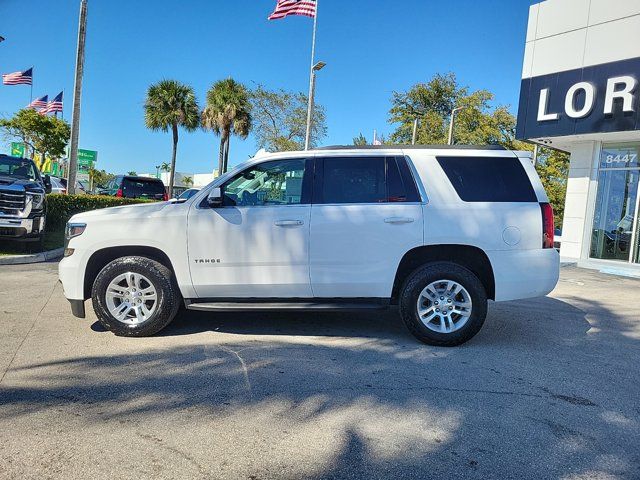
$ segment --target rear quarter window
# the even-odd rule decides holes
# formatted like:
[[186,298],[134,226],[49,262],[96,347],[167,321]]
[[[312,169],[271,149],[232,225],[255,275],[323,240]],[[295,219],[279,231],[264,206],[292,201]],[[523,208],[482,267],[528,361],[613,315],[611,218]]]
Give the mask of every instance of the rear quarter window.
[[518,158],[492,157],[452,157],[436,157],[438,162],[461,199],[466,202],[537,202],[537,197],[526,172]]

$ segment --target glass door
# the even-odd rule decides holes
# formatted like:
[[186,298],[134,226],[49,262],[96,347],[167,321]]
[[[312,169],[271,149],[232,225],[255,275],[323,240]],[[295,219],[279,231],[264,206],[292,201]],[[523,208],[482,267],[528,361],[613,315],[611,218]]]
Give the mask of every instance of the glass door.
[[638,156],[639,145],[604,145],[601,155],[598,182],[598,189],[593,226],[593,231],[590,254],[591,258],[626,261],[640,263],[640,237],[638,229],[638,198],[640,171],[640,164]]

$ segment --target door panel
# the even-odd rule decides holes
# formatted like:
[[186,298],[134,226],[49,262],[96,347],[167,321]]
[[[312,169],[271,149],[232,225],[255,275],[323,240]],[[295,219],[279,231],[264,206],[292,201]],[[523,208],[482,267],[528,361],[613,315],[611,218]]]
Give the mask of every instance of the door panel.
[[316,173],[313,194],[314,200],[311,211],[310,250],[310,272],[314,297],[390,297],[397,268],[403,255],[409,250],[422,244],[423,236],[422,206],[413,179],[404,175],[405,170],[409,176],[404,158],[377,156],[365,157],[332,157],[316,158]]
[[212,209],[200,209],[192,207],[189,218],[189,258],[192,282],[199,298],[225,297],[259,298],[276,297],[311,297],[308,262],[310,205],[288,205],[287,206],[227,207]]
[[423,236],[422,209],[420,204],[391,203],[378,205],[365,204],[359,205],[313,205],[311,212],[310,259],[311,283],[315,297],[374,297],[385,298],[390,297],[397,268],[403,256],[408,250],[421,245]]
[[308,259],[309,255],[309,243],[311,172],[311,161],[307,159],[283,159],[258,163],[236,174],[222,186],[223,204],[217,208],[207,208],[207,204],[191,207],[189,217],[189,260],[192,281],[198,296],[202,298],[228,297],[257,298],[282,297],[311,297]]

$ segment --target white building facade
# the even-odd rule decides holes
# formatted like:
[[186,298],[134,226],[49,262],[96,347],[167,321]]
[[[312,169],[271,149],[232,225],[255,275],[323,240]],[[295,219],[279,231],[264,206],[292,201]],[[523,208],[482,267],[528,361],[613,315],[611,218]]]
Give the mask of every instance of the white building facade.
[[566,260],[575,260],[581,266],[613,270],[622,269],[640,274],[640,191],[640,0],[547,0],[530,7],[518,116],[517,137],[569,152],[571,156],[562,235],[561,257]]

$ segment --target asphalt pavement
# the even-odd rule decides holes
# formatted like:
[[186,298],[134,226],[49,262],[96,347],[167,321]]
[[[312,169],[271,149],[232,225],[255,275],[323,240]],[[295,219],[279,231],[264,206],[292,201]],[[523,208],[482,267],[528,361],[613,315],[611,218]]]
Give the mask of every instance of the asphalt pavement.
[[437,348],[420,344],[408,333],[395,313],[255,313],[210,314],[185,311],[159,336],[139,339],[117,337],[101,329],[89,305],[87,320],[74,319],[57,280],[55,263],[0,267],[0,479],[194,478],[263,480],[270,479],[399,479],[454,478],[581,479],[640,478],[640,280],[616,277],[570,267],[563,268],[559,285],[550,297],[491,305],[485,327],[472,341],[458,348]]

